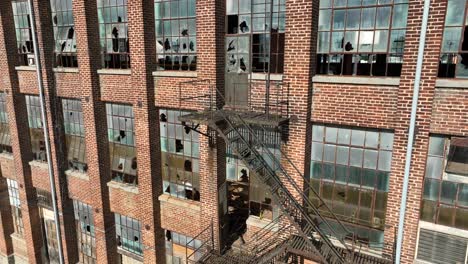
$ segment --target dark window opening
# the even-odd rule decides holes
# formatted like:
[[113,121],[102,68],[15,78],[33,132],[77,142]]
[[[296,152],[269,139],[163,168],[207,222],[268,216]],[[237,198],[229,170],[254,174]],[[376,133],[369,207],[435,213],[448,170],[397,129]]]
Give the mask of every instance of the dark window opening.
[[468,176],[468,138],[452,138],[447,159],[446,172],[466,176]]

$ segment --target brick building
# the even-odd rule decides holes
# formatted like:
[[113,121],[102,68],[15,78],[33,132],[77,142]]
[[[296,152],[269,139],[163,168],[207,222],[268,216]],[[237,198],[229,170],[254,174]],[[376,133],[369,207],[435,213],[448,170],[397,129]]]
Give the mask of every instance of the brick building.
[[[355,263],[385,263],[392,262],[400,212],[412,100],[423,20],[424,0],[113,0],[32,0],[40,57],[34,56],[31,11],[26,0],[1,0],[0,5],[0,179],[0,263],[58,263],[59,257],[47,163],[52,165],[65,263],[184,263],[202,258],[223,261],[241,260],[232,252],[240,250],[247,260],[315,261],[355,249]],[[426,35],[405,218],[401,263],[468,263],[468,81],[467,0],[441,0],[431,1]],[[36,65],[40,59],[47,123],[42,122]],[[43,125],[49,128],[51,160],[47,160]]]

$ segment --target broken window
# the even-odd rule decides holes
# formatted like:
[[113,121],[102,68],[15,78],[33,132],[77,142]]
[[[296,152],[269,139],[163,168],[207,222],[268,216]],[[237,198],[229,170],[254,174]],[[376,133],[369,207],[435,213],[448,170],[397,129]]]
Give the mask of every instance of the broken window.
[[69,169],[73,170],[77,170],[83,172],[87,171],[86,153],[85,136],[83,119],[83,115],[81,103],[79,100],[63,99],[62,102],[64,122],[65,137],[66,141],[67,155],[68,165]]
[[112,176],[112,180],[115,181],[133,185],[138,185],[137,176],[137,162],[135,145],[134,116],[132,106],[115,104],[106,104],[108,131],[108,135],[110,151],[110,157]]
[[193,130],[195,124],[180,122],[178,119],[179,116],[188,114],[188,112],[174,110],[162,109],[159,111],[160,117],[160,125],[161,157],[163,177],[163,192],[179,198],[200,201],[199,173],[199,162],[200,152],[199,133]]
[[91,206],[82,202],[77,200],[73,200],[74,210],[77,232],[77,239],[79,251],[79,263],[87,263],[91,264],[96,263],[96,243],[94,226],[93,211]]
[[6,95],[4,92],[0,92],[0,152],[6,152],[10,153],[12,152],[10,131],[8,121],[8,115],[6,107]]
[[77,67],[78,65],[77,57],[76,52],[76,38],[72,6],[72,0],[51,0],[52,18],[53,28],[54,32],[55,48],[54,47],[55,55],[55,65],[59,67]]
[[31,148],[33,156],[33,160],[41,161],[43,162],[47,162],[47,158],[46,154],[44,134],[42,120],[42,116],[40,102],[40,97],[33,95],[26,95],[25,97],[26,101],[28,118],[29,129],[31,141]]
[[[337,216],[342,220],[378,230],[383,230],[385,226],[385,217],[391,167],[394,135],[390,132],[367,129],[363,129],[313,124],[312,134],[311,165],[310,171],[311,177],[311,185]],[[311,193],[311,202],[316,202],[314,197]]]
[[143,256],[143,247],[141,233],[141,223],[136,219],[126,216],[115,213],[115,223],[118,249],[120,249],[119,254],[121,251],[124,255],[127,252],[134,254],[138,256]]
[[229,73],[239,73],[260,72],[283,73],[285,37],[285,13],[286,9],[285,0],[273,0],[273,6],[271,0],[226,0],[226,21],[227,25],[226,46],[226,71]]
[[171,263],[176,264],[183,263],[187,263],[186,257],[190,255],[190,260],[195,261],[199,260],[202,256],[202,252],[196,251],[201,247],[202,243],[201,241],[185,235],[177,233],[173,231],[165,230],[165,245],[166,259],[166,263]]
[[468,31],[466,18],[465,14],[468,7],[468,3],[464,0],[448,0],[447,11],[446,10],[445,25],[441,50],[441,54],[439,66],[438,77],[453,78],[468,78]]
[[128,27],[127,4],[127,0],[98,0],[97,2],[100,33],[100,40],[102,55],[103,68],[126,69],[130,68],[130,54],[129,50]]
[[425,177],[423,195],[423,199],[421,204],[420,215],[421,220],[438,224],[460,228],[468,230],[468,225],[465,220],[468,213],[468,181],[465,177],[468,175],[466,145],[466,138],[451,138],[440,136],[431,136],[429,142],[429,147],[426,165]]
[[361,5],[350,1],[346,7],[346,2],[324,2],[320,2],[317,60],[317,74],[345,75],[386,76],[400,76],[401,70],[406,30],[408,7],[408,0],[402,0],[397,2],[389,1],[364,1]]
[[197,46],[196,41],[196,0],[155,0],[155,7],[156,31],[157,41],[156,39],[157,62],[159,70],[186,70],[195,71],[197,62],[196,50]]
[[18,185],[17,181],[12,180],[7,178],[7,182],[9,198],[11,209],[14,225],[14,230],[17,235],[23,236],[24,232],[24,227],[21,209],[21,201],[20,201]]
[[19,65],[24,66],[28,66],[35,65],[35,57],[33,47],[33,38],[31,28],[31,21],[30,12],[27,0],[18,0],[16,1],[12,1],[14,20],[16,33],[17,47],[19,58],[18,56],[18,61]]

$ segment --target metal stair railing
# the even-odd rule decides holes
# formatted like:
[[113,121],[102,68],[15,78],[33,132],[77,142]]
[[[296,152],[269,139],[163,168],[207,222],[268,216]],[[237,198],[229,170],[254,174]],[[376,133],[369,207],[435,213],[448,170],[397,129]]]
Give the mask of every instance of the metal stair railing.
[[[244,122],[240,115],[236,115],[234,120],[231,120],[230,116],[225,113],[221,110],[223,104],[218,103],[216,109],[217,113],[221,115],[223,120],[226,122],[230,129],[226,130],[221,128],[215,123],[213,124],[223,138],[244,161],[251,167],[252,171],[256,172],[263,178],[263,182],[267,184],[275,195],[274,197],[278,204],[282,205],[282,210],[286,212],[292,222],[295,223],[298,231],[307,241],[312,232],[317,232],[324,241],[326,245],[325,249],[318,252],[325,260],[330,257],[330,262],[337,262],[342,263],[346,261],[327,236],[321,229],[316,221],[305,211],[303,206],[297,202],[295,198],[283,184],[276,173],[258,152],[254,147],[259,147],[263,148],[270,158],[277,166],[284,177],[308,206],[323,222],[330,227],[330,230],[334,231],[319,211],[309,200],[289,174],[284,169],[281,164],[261,141],[257,138],[251,127]],[[241,121],[240,125],[249,131],[248,135],[257,139],[253,142],[245,139],[235,126],[236,121]],[[233,138],[228,138],[226,134],[234,130],[238,136]],[[285,156],[286,159],[298,173],[302,178],[304,178],[295,165]],[[333,214],[319,196],[311,189],[325,207]],[[342,244],[348,251],[352,252],[344,242],[336,235]],[[223,98],[222,94],[216,89],[216,98]],[[308,180],[303,180],[306,185]]]

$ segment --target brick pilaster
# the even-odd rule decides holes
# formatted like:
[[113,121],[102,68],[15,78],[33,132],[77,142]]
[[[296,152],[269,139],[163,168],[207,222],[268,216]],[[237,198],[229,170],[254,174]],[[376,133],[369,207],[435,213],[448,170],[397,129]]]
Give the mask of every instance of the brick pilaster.
[[14,232],[14,225],[9,198],[7,182],[6,178],[0,177],[0,255],[7,257],[13,254],[13,246],[11,236]]

